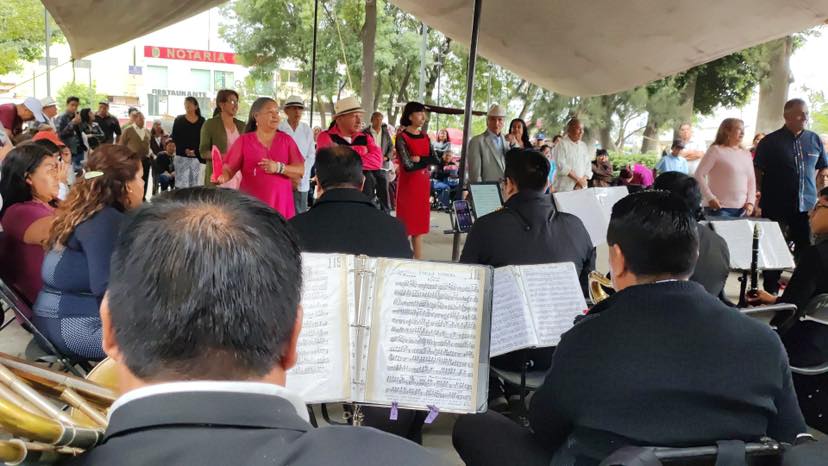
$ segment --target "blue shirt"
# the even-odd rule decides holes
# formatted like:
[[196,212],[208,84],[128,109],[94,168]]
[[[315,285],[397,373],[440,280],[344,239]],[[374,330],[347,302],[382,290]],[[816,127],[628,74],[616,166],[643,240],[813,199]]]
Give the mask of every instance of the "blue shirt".
[[816,171],[828,167],[828,160],[820,137],[812,131],[804,130],[797,136],[785,127],[769,134],[761,140],[757,147],[754,165],[763,172],[762,183],[756,188],[761,192],[760,207],[767,218],[780,218],[794,213],[807,212],[813,208],[817,200]]
[[679,172],[687,175],[689,171],[687,160],[679,156],[675,156],[671,154],[667,154],[660,159],[656,166],[657,173],[674,172]]
[[503,145],[503,140],[501,136],[497,135],[489,130],[487,130],[487,137],[491,139],[496,147],[497,147],[502,153],[504,148]]

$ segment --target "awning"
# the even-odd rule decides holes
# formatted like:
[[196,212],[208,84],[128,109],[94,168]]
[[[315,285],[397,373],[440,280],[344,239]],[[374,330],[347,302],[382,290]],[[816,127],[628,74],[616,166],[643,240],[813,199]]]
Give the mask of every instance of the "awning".
[[[745,48],[822,24],[828,19],[828,0],[707,0],[685,1],[655,0],[591,0],[576,2],[569,0],[483,0],[478,53],[491,61],[544,88],[566,95],[601,95],[629,89],[688,69]],[[390,0],[396,5],[458,42],[468,46],[471,31],[473,0]]]
[[224,0],[151,0],[135,1],[113,0],[42,0],[47,9],[61,29],[70,46],[73,58],[79,59],[99,51],[105,50],[188,18],[217,5],[224,4]]

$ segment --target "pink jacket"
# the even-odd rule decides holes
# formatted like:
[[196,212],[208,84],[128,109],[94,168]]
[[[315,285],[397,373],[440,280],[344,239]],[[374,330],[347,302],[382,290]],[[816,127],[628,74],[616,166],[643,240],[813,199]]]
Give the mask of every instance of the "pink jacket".
[[381,170],[383,158],[381,149],[376,144],[372,136],[361,132],[353,134],[350,142],[343,137],[340,132],[338,126],[334,127],[326,131],[321,132],[317,138],[317,150],[325,148],[334,145],[341,145],[349,147],[359,154],[362,159],[363,166],[363,170],[368,171]]

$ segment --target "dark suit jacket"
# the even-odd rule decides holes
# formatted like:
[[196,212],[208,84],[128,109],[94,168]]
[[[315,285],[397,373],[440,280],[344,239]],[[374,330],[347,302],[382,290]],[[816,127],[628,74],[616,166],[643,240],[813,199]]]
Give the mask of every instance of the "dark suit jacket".
[[698,226],[699,240],[699,257],[693,274],[689,279],[700,284],[712,295],[718,297],[723,290],[730,271],[730,261],[729,251],[725,240],[708,226],[700,224]]
[[[788,443],[806,429],[793,387],[786,354],[777,335],[768,326],[751,319],[726,306],[695,283],[686,280],[628,287],[598,304],[563,337],[554,355],[552,367],[544,383],[532,399],[529,414],[531,427],[546,445],[559,445],[568,438],[565,449],[571,451],[591,451],[606,454],[628,442],[643,445],[669,446],[708,445],[724,439],[754,441],[766,435]],[[625,439],[609,446],[608,438]],[[598,464],[585,461],[577,464]]]
[[72,465],[97,466],[111,465],[128,466],[167,465],[219,466],[236,465],[254,466],[381,465],[423,465],[442,464],[438,458],[414,443],[373,429],[347,426],[314,428],[298,416],[289,401],[275,396],[228,392],[185,392],[152,396],[132,401],[113,411],[103,444],[66,464]]
[[460,260],[461,263],[481,264],[496,267],[511,265],[537,264],[559,262],[573,262],[579,275],[585,294],[588,274],[595,268],[595,249],[581,220],[573,215],[556,211],[550,196],[539,193],[524,191],[517,194],[507,201],[502,209],[477,219],[468,235]]
[[356,189],[343,188],[326,191],[308,212],[296,216],[288,222],[296,231],[302,251],[328,253],[365,254],[374,257],[411,258],[412,252],[404,227],[400,221],[377,209],[368,197]]
[[[384,162],[390,160],[392,155],[392,150],[393,146],[391,137],[386,124],[382,124],[380,132],[381,134],[381,141],[375,141],[380,148],[382,153]],[[374,137],[370,126],[363,131],[364,134]]]

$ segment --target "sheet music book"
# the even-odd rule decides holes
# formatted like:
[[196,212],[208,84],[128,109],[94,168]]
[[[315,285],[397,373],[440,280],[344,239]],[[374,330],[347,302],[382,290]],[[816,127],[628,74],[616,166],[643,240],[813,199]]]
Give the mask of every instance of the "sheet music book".
[[627,186],[609,187],[593,188],[557,193],[553,195],[558,211],[569,213],[576,216],[581,220],[590,236],[593,245],[597,246],[605,243],[607,230],[611,216],[612,208],[619,200],[627,196],[629,192]]
[[471,193],[472,206],[476,219],[483,216],[496,211],[502,208],[503,201],[499,183],[472,183],[468,186]]
[[751,266],[754,225],[759,224],[761,231],[759,243],[758,268],[762,270],[774,270],[794,268],[795,263],[779,226],[777,222],[765,221],[754,221],[745,219],[717,221],[710,222],[714,231],[725,239],[730,253],[730,268],[736,270],[750,270]]
[[574,263],[551,263],[538,265],[508,266],[495,269],[494,274],[491,356],[496,356],[527,348],[556,346],[559,342],[562,334],[572,327],[577,316],[582,314],[587,308]]
[[287,387],[301,395],[307,403],[350,402],[364,404],[426,410],[433,406],[441,412],[470,413],[485,411],[487,402],[489,345],[492,286],[492,268],[483,266],[451,264],[345,255],[303,253],[304,284],[302,303],[304,314],[298,345],[298,363],[287,375]]

